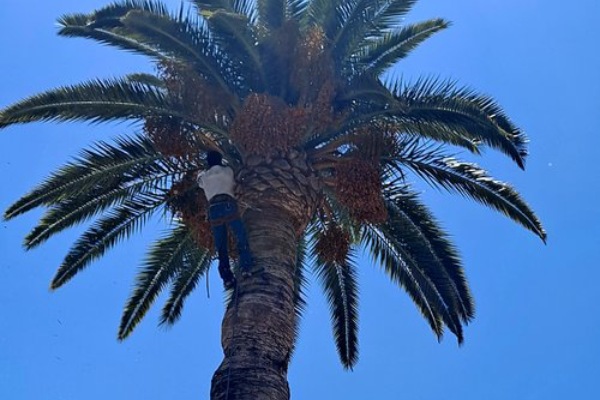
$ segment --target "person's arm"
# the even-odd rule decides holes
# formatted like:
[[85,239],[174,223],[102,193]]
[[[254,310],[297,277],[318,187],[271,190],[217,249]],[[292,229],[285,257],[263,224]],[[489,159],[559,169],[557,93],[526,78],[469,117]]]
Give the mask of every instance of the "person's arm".
[[197,179],[198,186],[203,189],[204,189],[204,186],[203,177],[206,171],[203,171],[198,174]]

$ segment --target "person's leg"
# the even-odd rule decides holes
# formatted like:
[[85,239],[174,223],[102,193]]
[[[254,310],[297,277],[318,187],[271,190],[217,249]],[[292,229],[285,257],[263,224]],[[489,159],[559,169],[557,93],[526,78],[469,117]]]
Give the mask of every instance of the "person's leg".
[[240,268],[243,273],[249,273],[253,263],[252,258],[250,251],[246,233],[245,228],[242,222],[238,217],[229,223],[232,230],[236,237],[238,250],[240,258]]
[[[217,224],[212,224],[212,231],[218,255],[219,264],[218,267],[219,273],[227,289],[231,288],[235,283],[235,279],[230,267],[227,247],[228,243],[226,223],[219,223]],[[213,223],[223,218],[228,211],[228,207],[224,204],[217,203],[219,204],[210,204],[209,217]]]
[[214,226],[213,225],[212,230],[216,248],[218,253],[218,270],[226,288],[230,288],[235,282],[233,273],[230,266],[227,245],[227,233],[226,224]]

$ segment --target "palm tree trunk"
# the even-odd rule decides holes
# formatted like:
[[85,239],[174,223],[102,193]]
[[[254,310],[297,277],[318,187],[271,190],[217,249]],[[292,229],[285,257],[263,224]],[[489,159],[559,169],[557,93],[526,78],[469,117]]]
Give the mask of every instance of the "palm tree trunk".
[[287,373],[290,356],[295,340],[294,281],[297,238],[293,221],[288,212],[278,207],[262,204],[257,208],[248,210],[244,216],[250,245],[255,263],[253,270],[258,271],[248,278],[240,278],[236,292],[226,311],[222,325],[222,343],[224,359],[212,378],[211,400],[286,400],[290,398]]

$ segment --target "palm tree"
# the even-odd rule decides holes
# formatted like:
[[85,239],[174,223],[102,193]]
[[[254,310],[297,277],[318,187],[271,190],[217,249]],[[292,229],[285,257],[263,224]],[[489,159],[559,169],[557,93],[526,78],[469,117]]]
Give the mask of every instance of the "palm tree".
[[134,121],[135,132],[112,142],[100,142],[82,153],[12,205],[4,214],[7,220],[41,206],[48,211],[24,241],[30,250],[68,227],[95,219],[68,252],[50,287],[57,289],[118,243],[141,230],[151,217],[168,215],[169,232],[151,246],[123,314],[117,337],[125,340],[163,290],[171,291],[162,311],[161,324],[173,324],[179,319],[186,299],[207,272],[215,255],[206,215],[205,195],[195,184],[195,173],[205,168],[204,151],[219,149],[236,172],[237,192],[258,272],[240,282],[229,298],[222,326],[223,361],[212,379],[211,399],[289,399],[287,372],[305,302],[303,290],[309,270],[320,282],[329,302],[335,342],[344,368],[352,368],[358,360],[358,333],[357,250],[365,248],[382,267],[389,278],[407,292],[439,338],[447,327],[462,343],[464,326],[474,317],[473,303],[457,251],[408,180],[417,176],[434,187],[462,195],[496,209],[545,240],[546,235],[537,217],[512,187],[489,176],[480,166],[454,158],[452,152],[462,148],[478,155],[483,148],[498,149],[523,169],[526,155],[526,138],[493,100],[450,81],[430,78],[411,82],[385,78],[385,72],[433,34],[450,26],[440,18],[410,25],[399,24],[417,0],[200,0],[173,13],[159,1],[121,0],[89,14],[74,14],[59,18],[61,36],[87,38],[150,58],[157,68],[157,74],[138,73],[115,79],[100,79],[44,92],[5,108],[0,112],[0,127],[37,121]]

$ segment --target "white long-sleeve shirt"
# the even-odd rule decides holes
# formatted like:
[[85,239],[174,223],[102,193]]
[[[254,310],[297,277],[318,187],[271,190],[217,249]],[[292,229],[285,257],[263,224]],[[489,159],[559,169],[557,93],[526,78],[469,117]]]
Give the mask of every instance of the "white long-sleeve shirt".
[[215,196],[221,194],[227,194],[234,198],[234,191],[235,183],[233,170],[229,167],[216,165],[209,169],[200,173],[197,179],[199,187],[204,189],[207,200],[210,201]]

